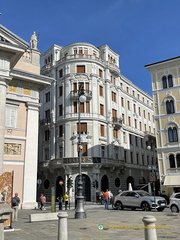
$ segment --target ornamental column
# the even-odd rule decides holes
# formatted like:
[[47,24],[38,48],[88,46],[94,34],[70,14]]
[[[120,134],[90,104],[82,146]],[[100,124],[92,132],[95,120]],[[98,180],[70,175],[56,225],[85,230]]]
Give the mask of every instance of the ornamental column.
[[4,140],[5,124],[5,116],[6,100],[6,90],[7,86],[5,78],[2,78],[0,75],[0,97],[1,95],[0,100],[0,176],[3,172],[3,167],[4,151]]

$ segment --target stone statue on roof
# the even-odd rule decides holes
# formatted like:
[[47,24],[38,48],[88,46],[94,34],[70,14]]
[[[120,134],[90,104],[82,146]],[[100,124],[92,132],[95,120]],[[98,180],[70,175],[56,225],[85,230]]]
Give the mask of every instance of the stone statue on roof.
[[33,49],[37,49],[38,40],[37,39],[36,32],[34,31],[32,35],[30,40],[31,48]]

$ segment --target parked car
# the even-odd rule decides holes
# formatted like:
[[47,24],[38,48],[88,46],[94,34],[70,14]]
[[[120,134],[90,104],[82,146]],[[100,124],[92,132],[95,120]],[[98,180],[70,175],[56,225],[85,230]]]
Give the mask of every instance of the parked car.
[[137,209],[135,208],[140,208],[145,211],[151,211],[151,209],[157,209],[157,211],[162,211],[167,207],[167,203],[165,199],[165,198],[158,196],[153,196],[147,192],[142,190],[136,190],[134,191],[124,191],[116,196],[114,200],[114,208],[117,209],[122,210],[125,208],[130,208],[133,210]]
[[172,212],[179,212],[180,210],[180,192],[176,193],[173,193],[170,198],[169,200],[170,200],[169,208],[170,208]]

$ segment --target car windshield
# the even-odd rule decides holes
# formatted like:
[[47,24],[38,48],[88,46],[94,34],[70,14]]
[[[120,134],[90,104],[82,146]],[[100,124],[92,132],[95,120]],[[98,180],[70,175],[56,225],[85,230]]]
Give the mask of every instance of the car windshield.
[[147,192],[143,191],[138,191],[140,192],[136,192],[141,196],[151,196],[151,194]]

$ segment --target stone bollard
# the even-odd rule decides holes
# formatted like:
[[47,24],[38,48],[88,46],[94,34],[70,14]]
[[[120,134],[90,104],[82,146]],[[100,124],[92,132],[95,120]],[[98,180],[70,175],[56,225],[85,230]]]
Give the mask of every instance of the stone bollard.
[[68,215],[67,212],[61,212],[57,214],[58,218],[58,240],[68,240],[67,225],[67,219]]
[[156,230],[155,226],[155,222],[157,221],[155,217],[150,215],[146,215],[148,216],[143,217],[142,221],[144,222],[144,226],[145,240],[157,240]]

